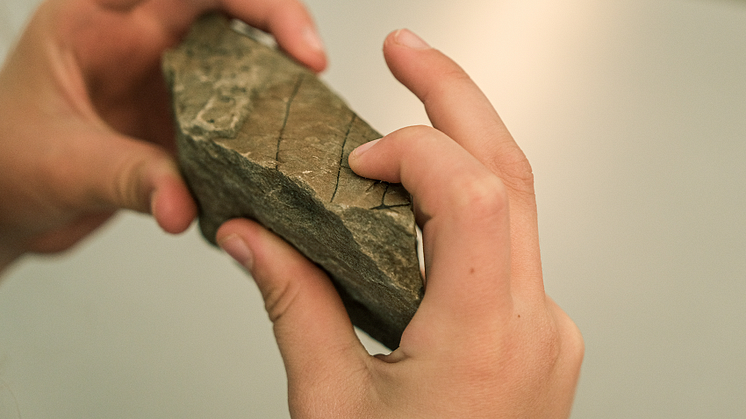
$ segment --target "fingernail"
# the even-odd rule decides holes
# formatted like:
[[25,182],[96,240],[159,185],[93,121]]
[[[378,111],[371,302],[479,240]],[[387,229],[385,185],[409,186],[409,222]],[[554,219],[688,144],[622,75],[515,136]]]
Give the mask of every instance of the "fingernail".
[[359,146],[351,152],[351,157],[356,158],[362,155],[363,154],[380,141],[380,138],[363,144]]
[[243,239],[234,234],[227,237],[219,242],[218,245],[229,255],[248,270],[251,271],[253,267],[253,254]]
[[318,32],[312,27],[307,27],[304,31],[303,36],[306,43],[311,49],[318,51],[324,51],[324,45]]
[[421,38],[409,30],[407,29],[401,29],[396,32],[394,38],[396,43],[414,49],[430,49],[431,47]]

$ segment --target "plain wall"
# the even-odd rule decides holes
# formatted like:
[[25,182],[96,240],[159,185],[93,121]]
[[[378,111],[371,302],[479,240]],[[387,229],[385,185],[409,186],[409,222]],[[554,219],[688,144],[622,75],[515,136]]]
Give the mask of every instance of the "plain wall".
[[[323,78],[382,133],[427,120],[420,104],[388,74],[380,50],[386,33],[407,26],[458,61],[483,88],[534,165],[539,208],[546,290],[574,319],[585,335],[587,352],[572,418],[733,418],[746,416],[746,43],[746,2],[721,0],[542,1],[538,0],[307,0],[328,47],[331,65]],[[180,237],[165,236],[147,216],[123,213],[83,244],[58,258],[27,257],[5,274],[0,285],[0,417],[5,418],[163,418],[287,418],[284,371],[259,294],[248,276],[228,258],[205,243],[194,228]],[[27,0],[5,0],[0,6],[0,52],[4,54],[36,2]]]

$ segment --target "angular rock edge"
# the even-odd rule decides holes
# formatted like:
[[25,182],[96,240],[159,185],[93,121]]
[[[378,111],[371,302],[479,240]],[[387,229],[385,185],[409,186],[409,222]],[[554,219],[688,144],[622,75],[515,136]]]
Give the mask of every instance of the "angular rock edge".
[[354,324],[390,349],[398,347],[402,333],[416,311],[423,294],[423,283],[417,258],[415,225],[410,196],[400,185],[365,179],[354,174],[347,164],[347,156],[356,146],[381,136],[354,113],[312,73],[277,51],[236,32],[224,17],[211,14],[198,21],[182,44],[164,55],[163,70],[172,95],[180,167],[200,210],[199,223],[203,236],[214,245],[217,228],[228,219],[239,217],[254,219],[290,243],[329,274]]

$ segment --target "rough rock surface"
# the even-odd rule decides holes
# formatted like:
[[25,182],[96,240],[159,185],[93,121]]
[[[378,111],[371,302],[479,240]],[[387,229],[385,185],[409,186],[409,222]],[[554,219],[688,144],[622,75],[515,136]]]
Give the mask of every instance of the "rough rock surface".
[[416,250],[416,234],[410,196],[401,186],[362,178],[354,174],[347,165],[347,156],[356,146],[381,136],[353,112],[312,73],[278,52],[234,31],[223,17],[211,16],[198,21],[183,44],[164,55],[164,73],[172,91],[180,164],[185,177],[200,207],[200,226],[204,236],[214,244],[216,230],[226,220],[236,217],[246,217],[257,220],[289,242],[328,273],[337,287],[354,324],[390,348],[397,348],[403,330],[418,307],[423,290]]

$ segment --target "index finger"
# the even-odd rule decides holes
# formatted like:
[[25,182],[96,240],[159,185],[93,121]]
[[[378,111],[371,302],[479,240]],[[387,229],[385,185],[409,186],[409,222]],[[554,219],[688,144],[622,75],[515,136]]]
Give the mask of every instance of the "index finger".
[[417,36],[405,29],[389,34],[384,45],[384,54],[388,65],[395,77],[421,100],[434,127],[454,139],[513,188],[523,185],[513,185],[513,178],[524,178],[531,171],[527,160],[486,96],[459,65],[437,50],[423,44],[418,48],[412,48],[408,45]]
[[[511,217],[511,234],[513,273],[522,281],[542,285],[536,205],[533,189],[533,174],[527,159],[484,94],[458,64],[439,51],[432,48],[408,30],[404,29],[390,34],[384,43],[384,53],[388,64],[394,76],[416,95],[423,103],[434,127],[449,136],[500,178],[507,188]],[[535,289],[543,291],[543,285]]]

